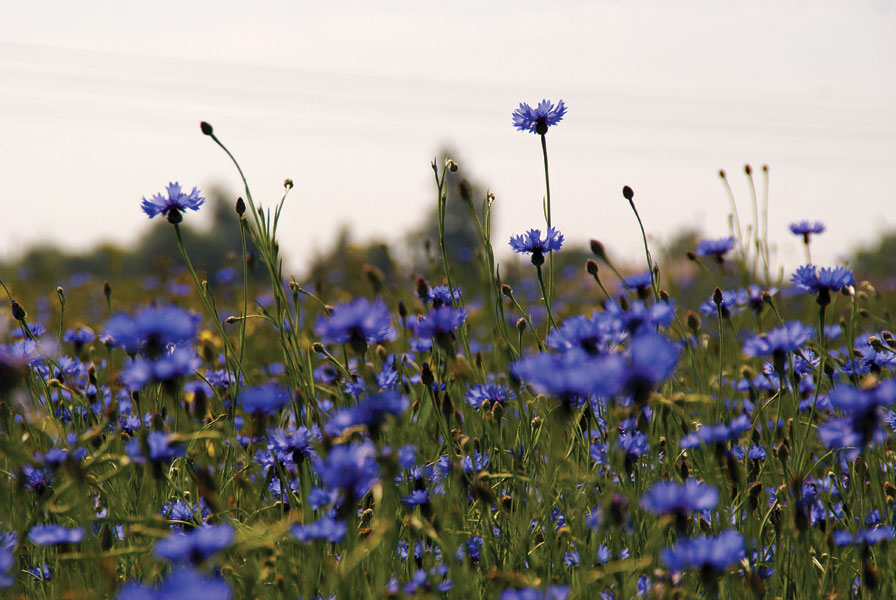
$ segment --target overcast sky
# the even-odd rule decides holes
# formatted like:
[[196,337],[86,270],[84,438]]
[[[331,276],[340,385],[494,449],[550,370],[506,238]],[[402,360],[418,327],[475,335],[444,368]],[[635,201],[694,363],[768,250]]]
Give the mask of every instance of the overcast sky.
[[128,242],[147,224],[138,203],[173,180],[202,189],[221,183],[238,193],[238,178],[223,153],[199,132],[198,121],[207,119],[242,163],[257,202],[275,203],[286,176],[297,182],[281,220],[282,246],[299,273],[302,255],[328,247],[340,225],[350,224],[359,238],[399,238],[435,202],[430,161],[442,146],[454,148],[463,173],[493,190],[499,217],[495,245],[503,249],[510,234],[542,225],[543,175],[538,137],[512,129],[511,113],[518,103],[563,98],[570,109],[565,120],[549,132],[554,223],[574,245],[599,237],[619,256],[640,260],[638,227],[619,191],[632,185],[647,232],[659,243],[684,226],[696,226],[709,237],[727,235],[728,200],[716,172],[728,170],[745,221],[751,214],[743,164],[771,166],[770,234],[779,251],[777,262],[792,270],[802,258],[799,241],[787,232],[788,222],[804,218],[823,220],[829,229],[812,248],[816,262],[828,265],[896,224],[896,3],[887,0],[718,2],[714,1],[490,2],[181,2],[0,2],[0,168],[5,216],[0,221],[0,258],[14,256],[35,239],[83,249],[103,240]]

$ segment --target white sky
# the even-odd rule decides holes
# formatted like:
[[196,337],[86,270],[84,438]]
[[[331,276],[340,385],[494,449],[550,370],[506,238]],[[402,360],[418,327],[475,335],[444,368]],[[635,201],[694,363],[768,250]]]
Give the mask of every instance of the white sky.
[[282,220],[282,247],[301,273],[300,256],[328,246],[340,225],[350,223],[359,238],[401,236],[435,201],[429,162],[442,145],[456,147],[462,170],[497,194],[496,247],[505,248],[508,235],[542,225],[543,176],[538,138],[512,129],[510,115],[519,102],[564,98],[569,116],[549,133],[554,222],[573,244],[599,237],[621,258],[641,260],[639,229],[619,191],[630,184],[649,235],[662,241],[683,225],[697,225],[710,238],[727,234],[728,201],[716,171],[728,170],[745,221],[751,213],[743,163],[771,165],[770,230],[782,263],[790,270],[801,261],[800,242],[786,231],[790,220],[823,219],[830,229],[812,246],[816,262],[825,265],[896,224],[896,4],[892,0],[716,2],[711,0],[570,2],[265,2],[29,2],[0,1],[0,170],[5,213],[0,222],[0,257],[14,256],[33,240],[53,240],[72,248],[88,248],[103,238],[126,243],[147,223],[138,202],[173,180],[202,189],[221,181],[238,193],[237,178],[225,155],[198,131],[198,121],[207,119],[242,163],[257,201],[274,203],[287,176],[297,181]]

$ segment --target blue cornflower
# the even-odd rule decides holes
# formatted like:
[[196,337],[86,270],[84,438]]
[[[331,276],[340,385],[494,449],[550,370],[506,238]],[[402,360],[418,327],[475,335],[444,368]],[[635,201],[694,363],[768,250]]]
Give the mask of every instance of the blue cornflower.
[[96,337],[92,329],[88,327],[80,327],[76,329],[70,329],[66,331],[63,337],[64,341],[73,345],[78,353],[87,344],[95,340]]
[[813,336],[813,329],[797,321],[792,321],[784,326],[746,340],[743,347],[743,352],[748,356],[772,356],[774,361],[774,367],[777,373],[783,372],[786,355],[799,349]]
[[374,445],[369,442],[334,446],[330,450],[325,459],[317,461],[316,469],[320,475],[325,485],[333,489],[338,489],[351,499],[357,500],[361,498],[371,489],[379,474]]
[[654,333],[642,333],[634,337],[630,345],[630,359],[619,381],[621,391],[631,395],[637,404],[642,404],[646,402],[654,388],[672,374],[678,359],[679,347],[664,337]]
[[526,103],[521,103],[519,107],[512,114],[513,126],[520,131],[527,131],[541,135],[545,135],[549,127],[559,123],[567,112],[567,108],[562,99],[555,105],[544,98],[534,109]]
[[345,522],[326,517],[318,521],[306,524],[294,524],[289,532],[299,541],[304,542],[319,541],[326,541],[334,543],[338,543],[344,540],[347,530]]
[[652,278],[651,273],[649,271],[628,276],[622,279],[622,285],[629,290],[637,290],[649,288],[652,284]]
[[316,334],[326,343],[349,344],[354,350],[360,354],[366,351],[367,345],[393,339],[396,334],[386,305],[379,298],[372,303],[365,298],[359,298],[351,302],[341,304],[333,308],[332,313],[329,317],[319,317],[314,329]]
[[625,366],[622,357],[614,354],[593,357],[578,349],[573,349],[561,354],[541,353],[523,358],[511,366],[511,372],[520,379],[533,385],[539,392],[551,395],[567,404],[579,405],[583,399],[592,395],[611,396],[618,390]]
[[410,495],[401,499],[402,502],[407,506],[411,508],[421,505],[427,504],[429,501],[429,494],[427,490],[413,490]]
[[285,430],[277,428],[267,431],[268,443],[267,448],[278,461],[286,465],[294,465],[306,458],[313,458],[317,455],[311,443],[316,436],[304,425],[292,430]]
[[432,304],[432,308],[437,308],[443,305],[453,306],[455,302],[459,300],[462,294],[460,290],[455,287],[453,290],[446,285],[440,285],[430,289],[427,298]]
[[546,341],[549,348],[563,352],[575,348],[579,348],[589,354],[595,355],[607,350],[614,345],[622,340],[622,322],[608,313],[595,311],[591,317],[576,315],[565,320],[560,327],[554,329],[549,333]]
[[475,384],[471,386],[466,396],[467,402],[474,408],[478,410],[489,410],[495,403],[503,405],[508,401],[516,398],[515,394],[507,387],[499,384],[491,383]]
[[709,239],[698,242],[695,253],[699,256],[712,256],[721,261],[724,255],[733,249],[735,241],[733,237],[725,237],[727,238]]
[[153,552],[156,557],[176,564],[188,561],[199,563],[224,550],[231,545],[234,535],[234,529],[228,524],[208,525],[184,532],[175,532],[155,544]]
[[803,236],[804,242],[808,244],[810,235],[823,233],[826,229],[825,225],[821,222],[817,221],[811,222],[807,220],[802,220],[790,224],[789,227],[790,231],[794,234]]
[[189,194],[182,192],[180,184],[176,182],[170,182],[166,188],[167,198],[161,194],[155,194],[148,201],[144,196],[141,206],[142,210],[151,218],[164,213],[170,223],[176,224],[182,222],[182,212],[188,209],[196,211],[204,203],[205,199],[199,195],[199,190],[195,186]]
[[662,549],[661,557],[664,563],[672,570],[681,571],[688,569],[697,569],[714,574],[721,574],[730,566],[738,563],[745,558],[744,539],[741,534],[730,529],[715,537],[702,536],[691,539],[681,539],[671,548]]
[[84,528],[76,528],[70,529],[60,525],[52,525],[37,525],[32,528],[28,535],[28,539],[37,545],[44,546],[63,544],[72,544],[81,542],[84,536]]
[[185,455],[186,448],[182,444],[172,443],[170,434],[160,431],[151,431],[146,438],[145,447],[139,438],[133,438],[126,443],[125,450],[131,460],[138,464],[145,464],[147,459],[154,465],[159,465],[163,463],[169,463],[174,459]]
[[408,398],[392,389],[370,395],[362,400],[354,407],[341,410],[333,415],[330,426],[334,429],[340,431],[348,427],[363,425],[368,427],[372,433],[378,430],[389,416],[397,416],[404,412],[410,405]]
[[817,294],[817,302],[822,305],[830,304],[830,292],[840,292],[844,287],[855,285],[855,280],[852,272],[842,266],[831,268],[821,268],[816,274],[816,267],[810,264],[799,267],[791,278],[792,283],[804,291]]
[[232,590],[226,581],[217,577],[208,577],[191,569],[183,568],[175,571],[168,575],[161,583],[159,587],[155,588],[135,582],[129,583],[121,588],[116,596],[116,600],[192,600],[199,597],[205,600],[230,600],[232,596]]
[[531,260],[534,265],[539,266],[544,264],[544,254],[548,252],[561,250],[564,239],[563,235],[553,227],[549,227],[546,231],[545,238],[541,239],[541,233],[540,229],[531,229],[526,233],[515,236],[511,236],[509,243],[513,250],[518,253],[523,254],[528,253],[532,255]]
[[834,540],[837,546],[858,545],[874,545],[880,542],[893,539],[896,534],[896,529],[891,526],[885,526],[859,530],[854,534],[848,531],[838,531],[833,534]]
[[273,414],[278,412],[290,401],[290,392],[284,387],[273,384],[267,385],[254,387],[241,390],[238,400],[244,411],[250,414]]
[[443,305],[438,308],[434,308],[426,315],[418,319],[416,330],[417,335],[422,338],[435,338],[438,340],[448,335],[460,326],[466,318],[467,314],[465,310],[452,308],[450,305]]
[[547,587],[547,589],[533,588],[511,589],[505,589],[501,594],[499,600],[566,600],[569,593],[569,586],[556,586],[552,585]]
[[148,307],[141,310],[133,316],[118,314],[110,318],[104,326],[104,334],[109,337],[114,345],[122,348],[129,354],[133,356],[139,351],[153,358],[160,355],[167,345],[191,340],[195,337],[201,316],[174,306],[164,306],[162,307]]
[[647,510],[655,514],[683,514],[706,510],[712,510],[717,505],[719,498],[718,489],[692,479],[687,479],[683,484],[667,481],[661,481],[654,484],[641,499],[641,505]]

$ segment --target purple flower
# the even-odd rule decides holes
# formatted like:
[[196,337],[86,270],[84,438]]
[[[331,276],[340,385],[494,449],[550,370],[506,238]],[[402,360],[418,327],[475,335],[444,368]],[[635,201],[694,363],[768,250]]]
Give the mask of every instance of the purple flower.
[[392,321],[387,308],[383,302],[378,299],[372,303],[364,298],[359,298],[353,301],[336,306],[329,317],[319,317],[314,329],[316,334],[326,343],[348,344],[360,354],[367,349],[366,345],[393,339],[396,335],[392,325]]
[[712,510],[717,505],[719,498],[718,490],[713,487],[689,478],[682,484],[666,481],[656,482],[641,499],[641,504],[646,510],[659,515],[665,514],[688,513],[706,510]]
[[543,99],[534,109],[526,103],[521,103],[519,107],[512,114],[513,126],[520,131],[527,131],[541,135],[545,135],[549,127],[559,123],[567,112],[567,108],[562,99],[558,102],[556,106],[550,101]]
[[182,192],[179,182],[170,182],[166,188],[167,198],[161,194],[155,194],[148,201],[144,196],[141,206],[142,210],[151,218],[163,213],[170,222],[175,224],[182,222],[182,213],[188,209],[195,211],[204,203],[205,198],[201,197],[196,187],[188,194]]
[[531,260],[533,264],[539,266],[544,263],[544,254],[553,251],[561,250],[564,239],[563,235],[553,227],[549,227],[546,232],[544,240],[541,237],[541,233],[540,229],[530,229],[527,233],[515,236],[511,236],[509,243],[514,251],[521,254],[532,254]]
[[854,285],[856,281],[851,271],[841,266],[830,268],[822,268],[816,273],[815,265],[805,265],[798,268],[791,279],[792,283],[801,289],[810,293],[825,294],[829,297],[830,292],[839,292],[843,287]]
[[28,535],[28,539],[37,545],[44,546],[63,544],[72,544],[81,542],[84,536],[84,532],[83,528],[76,528],[70,529],[60,525],[52,525],[37,525],[32,528]]
[[190,569],[180,569],[173,572],[164,579],[159,587],[155,588],[134,582],[127,584],[121,588],[116,596],[116,600],[191,600],[197,598],[205,600],[231,600],[233,591],[225,580],[215,577],[209,577]]
[[636,274],[625,277],[622,281],[622,285],[629,290],[636,290],[650,287],[652,283],[651,272],[645,272]]
[[744,342],[743,351],[748,356],[769,356],[784,355],[796,351],[812,337],[813,329],[797,321],[793,321],[782,327],[773,329],[765,334],[753,337]]
[[371,489],[379,474],[375,449],[371,442],[333,446],[327,455],[326,459],[318,461],[316,469],[327,487],[340,490],[350,498],[356,500],[361,498]]
[[274,414],[280,411],[290,400],[290,392],[284,387],[273,384],[243,389],[239,395],[238,400],[244,411],[250,414]]
[[837,546],[858,545],[874,545],[880,542],[887,541],[893,539],[896,534],[896,529],[891,526],[886,526],[867,529],[862,529],[854,534],[848,531],[840,531],[834,532],[834,540]]
[[467,402],[474,408],[478,410],[489,409],[496,403],[503,405],[508,401],[516,398],[515,394],[508,388],[502,385],[490,383],[484,384],[475,384],[471,386],[466,396]]
[[224,550],[231,544],[234,536],[234,529],[228,524],[208,525],[182,533],[176,532],[157,542],[153,550],[155,556],[176,564],[188,561],[199,563]]
[[825,225],[821,222],[817,221],[811,222],[807,220],[802,220],[791,224],[790,223],[789,228],[792,233],[796,235],[802,235],[807,244],[810,233],[811,234],[818,234],[823,233],[826,229]]
[[723,572],[730,566],[738,563],[745,558],[744,539],[741,534],[730,529],[715,537],[700,536],[692,539],[684,538],[679,540],[674,546],[662,550],[661,557],[664,563],[672,570],[681,571],[688,569],[695,569],[713,572],[719,574]]
[[709,239],[698,242],[695,253],[699,256],[713,256],[719,260],[734,247],[734,237],[725,237],[727,238]]
[[336,520],[329,518],[323,518],[321,520],[304,525],[298,524],[293,525],[290,531],[297,540],[303,542],[318,541],[316,540],[338,543],[344,540],[347,530],[345,522]]
[[449,305],[443,305],[438,308],[434,308],[426,315],[417,321],[416,328],[417,335],[422,338],[438,338],[446,336],[459,327],[463,323],[466,318],[467,314],[463,309],[457,309],[453,308]]

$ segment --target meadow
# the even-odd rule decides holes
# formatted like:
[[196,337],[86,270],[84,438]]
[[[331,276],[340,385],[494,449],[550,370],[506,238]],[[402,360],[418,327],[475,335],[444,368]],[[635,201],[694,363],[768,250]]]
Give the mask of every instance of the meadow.
[[[522,143],[541,144],[545,182],[543,205],[531,207],[532,229],[508,239],[492,239],[493,195],[476,195],[462,183],[463,167],[447,156],[433,161],[433,199],[438,225],[427,269],[408,278],[370,265],[341,275],[341,284],[310,285],[285,272],[278,242],[280,218],[293,181],[274,202],[254,200],[247,183],[230,216],[239,225],[241,252],[227,274],[196,270],[181,229],[206,203],[200,189],[173,183],[134,202],[134,209],[168,223],[167,240],[181,253],[183,272],[167,281],[60,286],[19,273],[1,273],[6,315],[0,329],[0,594],[16,598],[208,599],[437,597],[521,599],[606,598],[895,598],[893,453],[896,347],[887,298],[843,265],[811,265],[811,242],[826,226],[811,220],[788,225],[804,245],[806,264],[787,274],[776,268],[768,243],[767,196],[754,192],[743,224],[733,200],[730,227],[693,245],[684,260],[699,276],[684,283],[654,254],[644,227],[641,269],[622,273],[599,240],[577,251],[588,258],[571,266],[563,257],[575,252],[551,219],[548,132],[561,124],[567,106],[544,101],[512,113]],[[477,242],[460,260],[444,234],[449,197],[473,227]],[[210,124],[201,123],[211,149],[243,171]],[[635,191],[620,182],[621,196],[640,225]],[[769,174],[745,171],[750,183]]]

